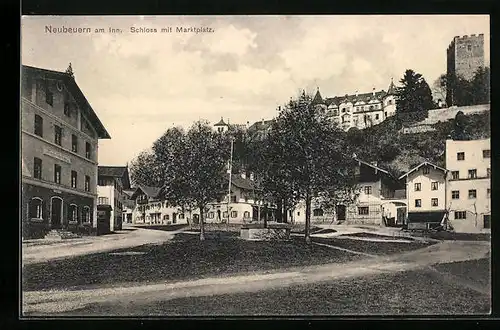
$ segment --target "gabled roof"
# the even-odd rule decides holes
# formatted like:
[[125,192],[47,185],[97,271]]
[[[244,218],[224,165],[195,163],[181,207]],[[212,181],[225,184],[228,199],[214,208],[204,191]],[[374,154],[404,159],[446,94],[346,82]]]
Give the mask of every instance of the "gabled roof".
[[58,79],[64,82],[69,91],[75,99],[83,113],[88,117],[93,126],[96,130],[99,139],[109,139],[111,138],[109,134],[106,130],[104,126],[99,119],[97,115],[89,103],[81,90],[77,84],[73,76],[69,73],[50,70],[35,67],[24,65],[22,65],[22,73],[35,74],[39,74],[45,77],[54,79]]
[[251,125],[248,129],[250,131],[255,131],[268,129],[274,121],[274,119],[270,119],[272,120],[268,120],[258,121]]
[[[247,178],[242,178],[241,175],[236,174],[232,174],[231,176],[231,180],[232,184],[233,185],[241,189],[248,190],[258,190],[257,186],[256,186],[255,182]],[[229,178],[229,174],[227,172],[225,176],[226,180],[230,179]]]
[[363,161],[357,158],[355,158],[355,162],[356,160],[359,164],[363,164],[367,166],[377,170],[381,172],[390,176],[392,176],[388,171],[381,168],[375,165],[371,164],[368,162]]
[[411,169],[407,172],[398,178],[401,179],[415,171],[419,170],[424,165],[432,167],[437,170],[443,171],[444,173],[448,172],[448,170],[444,168],[438,166],[429,162],[426,161]]
[[155,187],[151,187],[142,185],[139,185],[134,192],[130,198],[133,200],[135,200],[140,192],[142,192],[148,196],[150,198],[155,198],[157,197],[159,192],[160,192],[160,188]]
[[220,120],[218,123],[214,124],[214,126],[228,126],[223,120],[222,116]]
[[130,187],[130,180],[129,176],[128,167],[126,166],[98,166],[98,176],[105,176],[117,178],[121,179],[123,184],[124,189],[129,189]]

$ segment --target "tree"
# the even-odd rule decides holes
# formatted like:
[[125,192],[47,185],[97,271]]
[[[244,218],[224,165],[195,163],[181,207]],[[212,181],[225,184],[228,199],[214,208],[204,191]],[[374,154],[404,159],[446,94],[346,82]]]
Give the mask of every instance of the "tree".
[[343,139],[344,134],[337,126],[332,124],[328,116],[316,108],[312,103],[312,97],[303,93],[298,99],[290,101],[288,105],[281,111],[270,132],[273,142],[273,151],[279,151],[271,162],[276,164],[268,169],[272,171],[269,176],[275,175],[282,178],[288,190],[293,191],[296,198],[305,200],[306,212],[305,240],[308,245],[311,241],[310,236],[311,206],[312,199],[325,191],[334,190],[344,180],[343,172],[346,167],[345,162]]
[[214,132],[208,122],[202,121],[198,121],[191,127],[182,141],[184,146],[181,148],[176,148],[176,156],[178,160],[173,164],[173,172],[176,175],[165,184],[176,194],[172,196],[176,202],[185,205],[195,205],[200,211],[200,241],[205,239],[204,221],[208,203],[222,197],[225,193],[225,189],[222,188],[225,182],[224,178],[229,152],[228,148],[229,144],[228,137],[220,133]]
[[397,115],[405,117],[408,121],[412,121],[416,120],[419,121],[427,117],[427,111],[435,106],[434,105],[431,89],[421,74],[417,73],[410,69],[406,70],[404,75],[400,82],[402,86],[397,88],[396,94],[397,104]]
[[480,67],[476,72],[473,79],[471,83],[472,93],[474,96],[474,104],[485,104],[490,102],[490,71],[489,67]]
[[161,178],[161,170],[156,158],[155,154],[151,151],[142,151],[136,158],[131,161],[130,165],[130,169],[131,181],[134,186],[141,185],[156,187],[162,187],[163,181]]

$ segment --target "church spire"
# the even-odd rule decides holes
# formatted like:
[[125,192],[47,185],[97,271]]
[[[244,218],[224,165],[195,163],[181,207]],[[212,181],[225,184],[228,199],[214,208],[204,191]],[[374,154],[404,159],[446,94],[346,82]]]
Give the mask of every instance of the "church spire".
[[389,87],[388,90],[387,94],[391,95],[395,95],[396,93],[396,88],[393,82],[393,78],[391,78],[391,82]]
[[323,99],[320,93],[319,88],[320,87],[317,87],[317,91],[314,97],[312,102],[314,103],[312,104],[323,104]]
[[74,75],[72,67],[71,62],[70,62],[68,67],[65,72],[66,73],[72,77],[74,77]]

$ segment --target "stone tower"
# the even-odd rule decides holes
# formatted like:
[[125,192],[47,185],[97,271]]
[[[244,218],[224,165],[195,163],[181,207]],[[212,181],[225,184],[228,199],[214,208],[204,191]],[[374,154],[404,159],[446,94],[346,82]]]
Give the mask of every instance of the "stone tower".
[[[484,35],[482,34],[477,35],[473,34],[469,36],[467,35],[460,37],[458,36],[454,37],[447,50],[447,73],[462,77],[470,81],[479,67],[484,67]],[[447,91],[447,101],[448,105],[453,105],[453,91],[449,88]]]

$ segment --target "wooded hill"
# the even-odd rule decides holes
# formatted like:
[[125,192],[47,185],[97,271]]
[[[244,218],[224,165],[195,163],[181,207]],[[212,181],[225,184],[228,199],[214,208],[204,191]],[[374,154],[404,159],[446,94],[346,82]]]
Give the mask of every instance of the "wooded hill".
[[477,114],[465,115],[459,112],[455,118],[444,122],[439,122],[432,125],[433,131],[409,134],[403,134],[401,128],[405,122],[396,116],[389,118],[380,124],[363,130],[351,129],[345,134],[351,152],[356,154],[361,159],[371,162],[376,161],[378,165],[389,170],[393,175],[398,176],[424,161],[428,161],[440,166],[445,167],[445,142],[447,138],[467,140],[482,139],[490,137],[490,111]]

